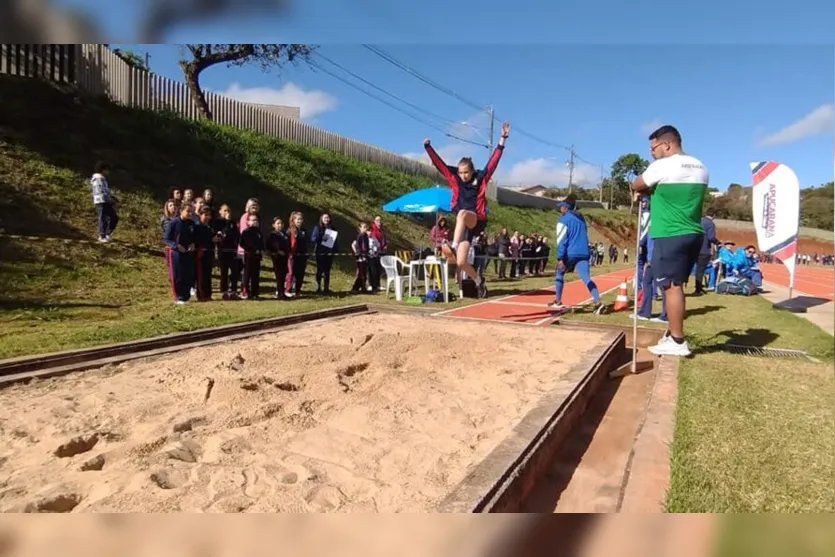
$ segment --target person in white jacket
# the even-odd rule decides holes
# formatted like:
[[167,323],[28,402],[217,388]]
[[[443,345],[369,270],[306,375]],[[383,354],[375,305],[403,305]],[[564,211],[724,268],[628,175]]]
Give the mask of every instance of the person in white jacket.
[[109,242],[112,234],[115,229],[119,219],[114,207],[115,200],[110,190],[107,178],[109,171],[109,166],[103,162],[97,162],[94,168],[94,172],[90,180],[93,200],[97,214],[99,242]]

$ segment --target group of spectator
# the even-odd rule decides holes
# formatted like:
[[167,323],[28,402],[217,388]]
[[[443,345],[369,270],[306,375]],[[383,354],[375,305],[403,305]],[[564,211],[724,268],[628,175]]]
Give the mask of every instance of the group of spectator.
[[[216,266],[219,270],[219,289],[223,300],[261,299],[260,273],[264,256],[269,259],[275,279],[274,298],[279,299],[293,298],[301,293],[308,262],[312,256],[316,266],[314,292],[329,294],[333,259],[339,252],[338,234],[333,227],[329,213],[322,213],[309,235],[302,212],[293,210],[286,220],[276,215],[269,223],[270,231],[264,235],[259,202],[254,198],[248,199],[240,217],[234,219],[230,205],[216,203],[212,189],[205,189],[200,197],[191,189],[174,188],[164,205],[160,222],[171,284],[172,294],[177,304],[187,303],[193,295],[200,301],[212,300],[212,271]],[[377,216],[372,223],[361,223],[351,245],[357,268],[353,291],[372,292],[380,290],[381,258],[388,248],[381,217]]]

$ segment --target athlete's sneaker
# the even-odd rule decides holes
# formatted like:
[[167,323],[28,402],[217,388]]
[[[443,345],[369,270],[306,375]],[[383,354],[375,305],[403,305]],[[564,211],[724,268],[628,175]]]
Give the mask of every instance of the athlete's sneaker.
[[648,347],[648,350],[653,354],[659,356],[665,356],[686,357],[691,355],[691,352],[688,343],[685,341],[680,344],[676,343],[671,336],[664,336],[656,345]]
[[663,319],[660,317],[654,317],[650,319],[651,322],[658,323],[662,323],[667,324],[669,320]]
[[647,321],[651,319],[644,316],[632,314],[630,314],[630,318],[639,320],[640,321]]
[[606,305],[602,303],[598,303],[595,307],[593,311],[594,316],[595,315],[603,315],[606,311]]
[[553,309],[557,311],[566,311],[570,308],[568,307],[570,306],[564,305],[561,301],[555,300],[549,303],[548,302],[548,307]]
[[485,281],[482,279],[477,285],[477,293],[479,298],[483,299],[487,297],[488,293],[488,292]]
[[442,253],[449,263],[457,264],[457,260],[455,250],[449,242],[444,241],[441,246]]

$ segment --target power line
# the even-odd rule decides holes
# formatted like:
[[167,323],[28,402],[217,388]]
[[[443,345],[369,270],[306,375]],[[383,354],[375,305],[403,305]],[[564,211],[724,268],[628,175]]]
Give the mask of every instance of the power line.
[[363,89],[357,85],[323,67],[314,60],[309,60],[309,64],[315,68],[366,95],[378,101],[424,125],[442,133],[446,136],[463,142],[472,144],[486,148],[486,145],[475,142],[450,134],[445,130],[432,123],[413,114],[390,102],[370,92]]
[[315,51],[315,55],[369,86],[394,99],[408,106],[417,111],[444,122],[448,124],[454,124],[454,120],[436,114],[410,102],[390,92],[360,76],[324,55]]
[[[445,94],[458,100],[463,103],[480,111],[485,111],[485,105],[476,102],[466,98],[405,64],[378,47],[364,43],[362,46],[379,57],[405,72]],[[515,131],[521,135],[548,146],[569,150],[569,146],[548,141],[528,132],[517,125],[514,126]],[[494,113],[491,121],[498,121],[500,120]]]
[[381,49],[372,45],[366,44],[361,45],[371,52],[390,63],[436,89],[480,111],[485,110],[485,105],[465,98],[454,91],[437,82],[404,64],[393,57]]

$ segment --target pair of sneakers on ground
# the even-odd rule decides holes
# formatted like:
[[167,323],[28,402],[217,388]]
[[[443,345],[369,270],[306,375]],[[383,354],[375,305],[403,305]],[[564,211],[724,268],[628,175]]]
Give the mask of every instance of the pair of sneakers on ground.
[[[447,261],[453,264],[457,264],[457,258],[456,254],[457,250],[457,242],[450,243],[447,241],[443,241],[441,248],[442,252]],[[473,279],[477,290],[477,294],[479,298],[483,299],[487,297],[488,293],[485,281],[477,272]]]

